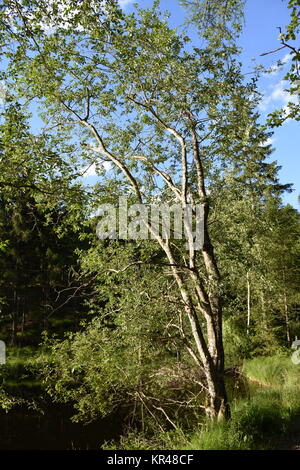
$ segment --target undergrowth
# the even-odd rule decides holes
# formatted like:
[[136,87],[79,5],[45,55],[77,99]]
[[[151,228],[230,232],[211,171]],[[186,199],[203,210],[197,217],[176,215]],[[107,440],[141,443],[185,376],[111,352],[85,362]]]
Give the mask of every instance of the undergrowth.
[[153,449],[184,450],[236,450],[271,449],[277,437],[288,431],[293,421],[300,412],[300,367],[292,363],[291,358],[283,355],[278,355],[270,357],[261,357],[245,361],[242,371],[249,379],[257,384],[252,390],[251,397],[236,399],[231,403],[231,420],[213,423],[209,422],[202,423],[198,428],[189,433],[179,429],[157,434],[150,439],[138,433],[131,432],[127,436],[123,437],[117,445],[106,444],[105,448],[116,448],[130,450]]

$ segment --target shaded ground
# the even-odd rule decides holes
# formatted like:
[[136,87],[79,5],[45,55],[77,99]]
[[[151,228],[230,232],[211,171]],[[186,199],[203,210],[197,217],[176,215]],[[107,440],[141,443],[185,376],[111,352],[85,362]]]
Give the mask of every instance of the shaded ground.
[[300,450],[300,416],[298,416],[293,423],[290,430],[288,431],[286,435],[281,436],[278,440],[275,447],[274,446],[274,450]]

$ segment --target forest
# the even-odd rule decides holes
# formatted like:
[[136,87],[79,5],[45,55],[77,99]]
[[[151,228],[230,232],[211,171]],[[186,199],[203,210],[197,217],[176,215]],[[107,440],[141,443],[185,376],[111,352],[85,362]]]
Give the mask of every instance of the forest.
[[[294,191],[292,181],[285,182],[280,176],[281,165],[273,158],[272,134],[292,122],[297,123],[299,134],[300,26],[300,0],[283,1],[290,21],[274,32],[274,51],[261,46],[261,55],[274,56],[278,68],[284,67],[287,102],[262,118],[261,77],[275,72],[257,64],[246,74],[239,40],[245,28],[245,12],[251,0],[169,0],[170,11],[165,11],[158,0],[137,3],[130,9],[116,0],[0,0],[0,341],[0,449],[208,450],[300,449],[300,239],[300,213],[285,197]],[[174,27],[169,17],[175,2],[183,10],[180,26]],[[282,60],[288,52],[289,62]]]

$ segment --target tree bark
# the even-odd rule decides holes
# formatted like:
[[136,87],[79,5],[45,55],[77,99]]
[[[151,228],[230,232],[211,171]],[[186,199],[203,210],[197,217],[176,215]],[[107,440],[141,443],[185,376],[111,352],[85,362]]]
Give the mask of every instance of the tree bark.
[[289,322],[289,316],[287,300],[287,295],[285,290],[284,292],[284,308],[285,316],[286,332],[286,336],[288,344],[289,346],[291,343],[290,329]]
[[251,288],[249,272],[248,270],[247,275],[247,314],[247,334],[248,336],[250,332],[250,328],[251,314]]

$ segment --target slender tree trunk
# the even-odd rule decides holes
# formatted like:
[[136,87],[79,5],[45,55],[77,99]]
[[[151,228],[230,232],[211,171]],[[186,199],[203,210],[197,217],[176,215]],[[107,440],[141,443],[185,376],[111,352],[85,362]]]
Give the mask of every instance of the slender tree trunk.
[[11,324],[11,345],[14,346],[15,346],[16,342],[16,331],[18,315],[19,304],[19,300],[16,289],[14,289],[14,299],[13,306],[14,304],[13,310],[11,314],[12,323]]
[[250,331],[251,312],[251,288],[249,270],[247,273],[247,335],[249,335]]
[[223,334],[222,327],[222,305],[220,289],[221,278],[214,252],[214,248],[209,233],[208,227],[209,209],[210,211],[209,199],[206,194],[205,177],[200,150],[196,128],[196,122],[191,112],[188,112],[191,128],[191,132],[193,148],[193,156],[196,168],[197,176],[198,195],[201,203],[203,204],[203,234],[204,238],[203,242],[202,255],[208,279],[207,291],[203,286],[197,270],[196,270],[198,281],[196,285],[196,290],[199,302],[198,304],[199,308],[203,312],[206,324],[208,343],[207,361],[210,367],[206,369],[206,377],[208,385],[210,404],[209,414],[212,419],[230,418],[230,409],[225,384]]
[[287,300],[287,295],[285,290],[284,293],[284,306],[285,318],[286,332],[286,336],[288,344],[289,346],[291,342],[290,329],[289,320],[289,316]]
[[286,335],[287,341],[290,346],[291,343],[290,329],[289,320],[289,314],[288,310],[287,293],[285,289],[286,284],[286,280],[285,269],[283,269],[283,278],[284,292],[283,296],[284,304],[285,326],[286,324]]
[[22,334],[25,330],[26,320],[26,315],[27,299],[25,293],[24,295],[22,305],[22,315],[21,328]]
[[[173,266],[172,270],[185,306],[185,310],[188,318],[197,350],[197,355],[192,356],[203,373],[204,371],[208,392],[208,403],[206,411],[208,416],[212,419],[230,418],[230,409],[225,385],[224,370],[224,357],[221,322],[220,320],[222,315],[220,299],[214,298],[215,304],[219,305],[219,325],[217,325],[216,318],[213,322],[213,315],[209,304],[202,308],[205,317],[207,321],[207,333],[208,335],[207,342],[203,334],[201,325],[193,302],[189,294],[189,282],[186,282],[179,270],[175,266],[175,260],[171,252],[168,247],[164,246],[165,251],[168,257],[169,261]],[[209,345],[215,345],[210,350]]]
[[15,346],[16,342],[16,315],[14,311],[11,315],[12,319],[11,328],[11,345],[14,346]]

